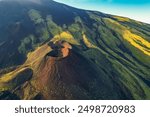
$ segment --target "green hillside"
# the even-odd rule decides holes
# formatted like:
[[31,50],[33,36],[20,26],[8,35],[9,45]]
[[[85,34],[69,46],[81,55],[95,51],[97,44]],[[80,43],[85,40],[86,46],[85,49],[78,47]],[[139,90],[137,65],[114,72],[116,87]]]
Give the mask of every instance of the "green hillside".
[[[150,24],[143,23],[128,18],[106,14],[100,12],[77,9],[72,7],[49,0],[41,0],[40,5],[34,2],[22,0],[23,2],[6,0],[4,1],[0,1],[0,99],[150,99]],[[66,42],[72,46],[68,50],[61,44]],[[64,52],[68,53],[69,50],[70,54],[66,58],[62,58],[63,51]],[[57,57],[51,56],[56,54],[57,51]]]

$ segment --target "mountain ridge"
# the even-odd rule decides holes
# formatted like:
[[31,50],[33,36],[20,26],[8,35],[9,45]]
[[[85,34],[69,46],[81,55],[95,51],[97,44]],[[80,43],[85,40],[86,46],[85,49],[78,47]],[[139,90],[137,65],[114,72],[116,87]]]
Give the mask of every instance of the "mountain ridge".
[[[123,17],[106,14],[95,11],[89,11],[77,9],[72,7],[52,1],[46,0],[46,3],[36,4],[32,2],[27,2],[27,4],[12,3],[3,1],[3,4],[0,4],[0,17],[1,15],[0,24],[0,54],[2,55],[0,58],[0,99],[14,99],[13,96],[17,99],[150,99],[150,55],[150,25],[127,18]],[[7,10],[8,6],[10,10]]]

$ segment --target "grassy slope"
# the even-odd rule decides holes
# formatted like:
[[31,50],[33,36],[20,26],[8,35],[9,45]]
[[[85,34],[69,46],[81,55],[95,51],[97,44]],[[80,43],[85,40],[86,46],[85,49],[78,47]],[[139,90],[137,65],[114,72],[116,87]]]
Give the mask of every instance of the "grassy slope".
[[[75,50],[81,54],[89,60],[97,69],[103,75],[101,76],[112,80],[107,81],[109,85],[114,85],[114,93],[116,88],[123,90],[123,93],[120,93],[120,97],[119,96],[104,94],[110,99],[116,99],[122,97],[127,98],[126,96],[135,99],[150,99],[150,37],[149,39],[150,33],[150,25],[139,22],[126,18],[117,16],[113,16],[104,14],[97,12],[85,11],[76,9],[52,2],[53,3],[48,3],[43,9],[43,6],[30,4],[30,8],[25,7],[24,15],[19,15],[23,12],[21,9],[18,17],[11,17],[5,20],[8,24],[3,29],[0,33],[2,35],[0,39],[0,53],[5,52],[2,57],[0,57],[1,68],[9,67],[20,64],[26,61],[21,67],[28,66],[35,72],[37,68],[35,67],[37,63],[50,49],[43,45],[49,41],[53,37],[52,41],[61,40],[59,39],[65,40],[71,43],[75,46]],[[9,37],[5,36],[7,31],[4,29],[12,25],[11,30],[17,29],[18,26],[24,27],[27,21],[30,27],[19,28],[17,32],[9,33]],[[0,77],[6,81],[5,76],[8,76],[9,73],[5,75]],[[25,17],[25,21],[21,21],[19,17]],[[12,50],[13,43],[17,43],[17,45]],[[15,75],[11,75],[8,79],[13,79]],[[9,38],[12,37],[14,42],[10,42]],[[28,86],[25,92],[27,93],[30,88]],[[10,18],[13,20],[9,24],[8,21]],[[10,7],[14,9],[13,12],[16,12],[16,9],[11,6]],[[20,63],[18,59],[13,59],[17,57],[17,58],[21,58]],[[10,88],[3,88],[2,86],[3,90],[7,90]],[[18,73],[19,69],[18,68],[17,72],[13,71],[12,72]],[[1,23],[0,28],[4,27]],[[21,35],[18,37],[16,37],[17,34]],[[36,51],[32,52],[36,47]],[[26,33],[19,33],[23,31]],[[29,98],[28,95],[24,97]],[[3,16],[3,20],[6,16]],[[34,30],[28,30],[29,28]],[[2,79],[0,82],[2,84]],[[3,9],[2,6],[0,8]],[[64,14],[63,16],[60,14]],[[9,53],[13,53],[12,55]]]

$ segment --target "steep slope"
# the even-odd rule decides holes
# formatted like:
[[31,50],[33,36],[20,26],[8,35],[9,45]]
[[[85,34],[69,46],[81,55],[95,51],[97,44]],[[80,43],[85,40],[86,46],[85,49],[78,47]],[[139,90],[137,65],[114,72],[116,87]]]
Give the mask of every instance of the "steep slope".
[[[0,83],[0,88],[4,96],[6,91],[5,90],[13,92],[13,94],[17,94],[18,98],[25,99],[39,99],[132,99],[132,97],[125,87],[121,87],[114,81],[110,78],[102,71],[97,68],[94,64],[84,57],[81,53],[77,53],[75,48],[73,47],[67,42],[61,39],[58,39],[58,41],[55,41],[57,36],[55,36],[51,41],[38,48],[34,51],[28,54],[28,58],[26,62],[15,70],[9,73],[2,76]],[[19,84],[14,84],[14,82]],[[61,33],[64,34],[65,32]],[[115,90],[115,92],[112,91]]]
[[[150,25],[127,18],[105,14],[99,12],[76,9],[50,0],[27,1],[23,0],[22,3],[18,0],[13,1],[9,0],[4,1],[0,1],[0,54],[3,56],[0,56],[0,98],[3,99],[150,99],[150,30]],[[10,10],[7,10],[8,6]]]

